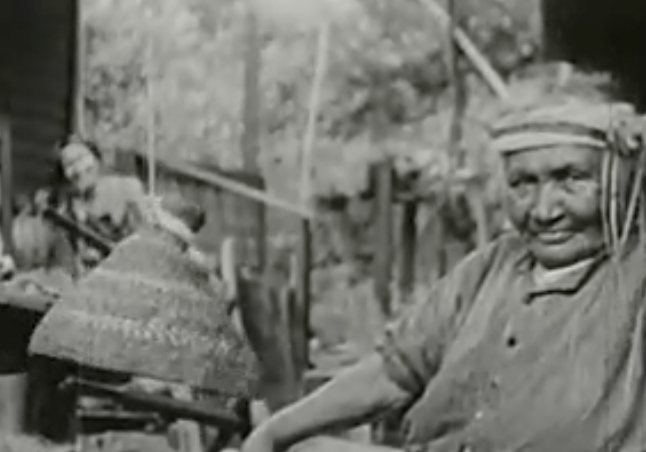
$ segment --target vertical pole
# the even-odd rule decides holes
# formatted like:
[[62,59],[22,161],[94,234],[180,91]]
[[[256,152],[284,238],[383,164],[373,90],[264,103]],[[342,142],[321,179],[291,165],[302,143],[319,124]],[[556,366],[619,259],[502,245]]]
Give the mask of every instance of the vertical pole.
[[404,202],[402,211],[400,237],[401,242],[400,279],[400,291],[403,296],[407,297],[412,289],[415,281],[415,266],[416,254],[415,250],[417,238],[417,218],[418,204],[414,199]]
[[75,130],[78,135],[86,138],[87,128],[85,113],[86,83],[87,63],[87,30],[83,23],[81,12],[81,2],[77,2],[78,4],[77,34],[76,38],[77,46],[76,81],[75,112]]
[[156,113],[156,107],[154,87],[154,65],[153,42],[152,37],[149,37],[148,45],[146,51],[146,84],[147,106],[147,121],[146,128],[147,150],[147,165],[148,187],[149,193],[154,196],[156,192]]
[[[461,65],[461,52],[456,37],[460,28],[460,10],[458,6],[458,0],[449,0],[449,8],[448,12],[449,18],[448,36],[451,59],[452,77],[454,89],[454,105],[451,129],[450,144],[455,170],[466,168],[468,162],[468,155],[462,144],[463,136],[464,117],[468,106],[468,90],[467,81]],[[466,180],[466,196],[469,207],[476,224],[476,242],[478,247],[484,246],[488,241],[488,229],[486,209],[479,183],[473,180]]]
[[67,118],[66,129],[66,134],[76,133],[81,135],[85,133],[84,111],[85,93],[84,86],[85,66],[86,62],[85,53],[85,43],[84,28],[81,11],[81,1],[71,1],[71,9],[68,40],[70,54],[68,62],[69,88],[67,102],[69,114]]
[[243,117],[244,129],[241,140],[243,163],[245,170],[259,173],[258,159],[260,152],[260,144],[259,140],[260,130],[260,89],[261,53],[258,18],[251,10],[246,13],[246,25],[244,63],[244,80]]
[[[261,127],[260,120],[261,98],[261,45],[258,20],[253,11],[248,10],[246,14],[246,25],[244,59],[244,84],[243,107],[243,120],[244,128],[241,138],[241,146],[244,170],[250,175],[255,176],[257,181],[255,188],[264,189],[264,184],[258,162],[260,151],[260,139]],[[254,202],[251,208],[255,222],[255,231],[256,263],[259,268],[264,268],[266,263],[266,213],[264,204]]]
[[312,234],[311,225],[309,220],[301,220],[298,253],[295,265],[292,266],[296,281],[295,294],[296,296],[293,305],[292,313],[294,317],[293,338],[295,368],[301,377],[307,369],[309,362],[309,346],[311,299],[311,272],[312,264]]
[[[375,256],[373,264],[373,270],[375,297],[379,304],[382,313],[387,319],[392,313],[390,288],[392,279],[393,259],[393,208],[392,204],[394,200],[393,189],[393,162],[386,152],[382,152],[383,156],[381,161],[373,167],[376,215]],[[379,81],[376,96],[374,103],[376,110],[372,113],[371,122],[371,138],[373,145],[377,148],[384,146],[383,142],[387,136],[389,128],[387,114],[383,106],[388,104],[389,98],[388,80],[383,77]]]
[[387,317],[391,315],[390,285],[392,276],[393,246],[392,234],[393,224],[393,165],[390,159],[386,159],[377,165],[376,190],[377,216],[378,214],[377,223],[375,269],[375,284],[376,296],[380,305],[383,315]]
[[290,344],[290,321],[287,316],[289,311],[289,305],[287,283],[275,270],[271,265],[267,265],[264,277],[258,280],[241,277],[238,285],[239,295],[240,316],[246,334],[252,347],[260,362],[260,391],[270,410],[275,411],[294,401],[298,397],[299,385],[294,367],[293,353]]
[[[300,241],[298,254],[296,298],[293,311],[298,330],[294,338],[295,356],[295,367],[301,377],[306,370],[309,360],[309,343],[311,295],[312,241],[312,226],[310,220],[302,220],[300,227]],[[318,29],[317,40],[316,62],[310,99],[301,160],[301,178],[300,183],[301,201],[304,208],[310,208],[312,193],[312,162],[317,133],[322,89],[327,71],[330,35],[329,25],[323,25]]]
[[450,144],[452,156],[455,163],[456,168],[462,168],[466,163],[466,154],[462,146],[463,134],[463,120],[467,106],[467,89],[465,77],[461,65],[461,54],[455,38],[455,32],[459,27],[459,12],[457,4],[457,0],[449,0],[448,11],[450,21],[448,29],[448,46],[450,58],[450,65],[454,96],[454,103],[453,114],[450,131]]
[[1,203],[2,236],[4,247],[4,254],[14,256],[13,223],[13,201],[14,197],[13,188],[13,161],[12,148],[11,125],[8,117],[0,116],[0,128],[1,166],[0,170],[1,178]]

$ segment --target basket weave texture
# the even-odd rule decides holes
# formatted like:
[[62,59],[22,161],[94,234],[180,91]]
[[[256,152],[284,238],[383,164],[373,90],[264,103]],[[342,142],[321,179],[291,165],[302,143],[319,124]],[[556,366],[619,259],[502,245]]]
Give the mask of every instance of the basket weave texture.
[[250,397],[257,387],[257,361],[246,341],[235,330],[225,309],[223,294],[214,287],[206,270],[188,257],[174,238],[160,230],[145,229],[124,241],[108,258],[73,289],[67,291],[43,319],[32,337],[30,348],[32,353],[73,361],[82,365],[180,383],[234,397]]

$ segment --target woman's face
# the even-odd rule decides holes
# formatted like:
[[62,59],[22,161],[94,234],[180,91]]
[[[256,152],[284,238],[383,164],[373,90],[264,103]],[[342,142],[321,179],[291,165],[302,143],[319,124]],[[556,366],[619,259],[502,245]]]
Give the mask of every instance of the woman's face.
[[74,143],[66,146],[61,152],[61,163],[64,176],[76,191],[83,193],[94,188],[98,180],[100,172],[100,161],[85,145]]
[[505,170],[507,182],[507,203],[511,221],[526,240],[529,249],[539,263],[548,268],[565,267],[587,258],[598,251],[605,244],[601,216],[601,160],[600,151],[591,149],[561,147],[522,152],[505,157]]

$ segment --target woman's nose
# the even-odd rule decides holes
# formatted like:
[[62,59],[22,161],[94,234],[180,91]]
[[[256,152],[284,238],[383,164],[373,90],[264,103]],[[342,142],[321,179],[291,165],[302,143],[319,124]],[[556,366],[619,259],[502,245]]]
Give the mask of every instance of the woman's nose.
[[537,221],[544,223],[549,223],[559,219],[563,212],[561,203],[556,189],[550,184],[547,184],[540,187],[537,193],[534,206],[532,210],[532,215],[535,219]]

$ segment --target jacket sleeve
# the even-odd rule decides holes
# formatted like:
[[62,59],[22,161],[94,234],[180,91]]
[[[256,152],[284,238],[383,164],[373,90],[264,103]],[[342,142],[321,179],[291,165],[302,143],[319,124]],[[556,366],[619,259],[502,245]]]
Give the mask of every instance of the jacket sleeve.
[[383,358],[387,374],[399,387],[417,396],[423,392],[428,382],[438,371],[441,365],[445,349],[452,341],[460,325],[468,314],[484,282],[495,270],[496,255],[500,253],[501,245],[494,243],[484,250],[471,254],[456,266],[454,270],[436,284],[425,297],[405,311],[401,317],[388,326],[379,346],[379,351]]

